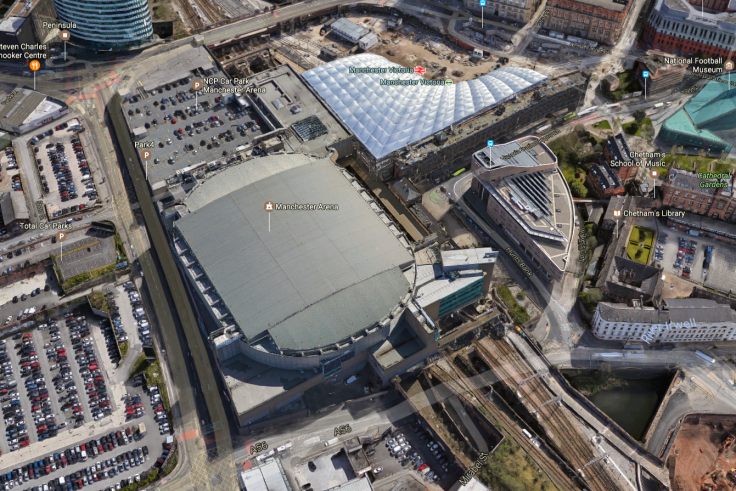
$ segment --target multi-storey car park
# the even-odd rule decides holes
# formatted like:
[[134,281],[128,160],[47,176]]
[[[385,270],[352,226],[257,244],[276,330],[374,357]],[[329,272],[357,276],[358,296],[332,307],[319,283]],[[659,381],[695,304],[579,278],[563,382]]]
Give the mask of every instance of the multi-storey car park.
[[[564,109],[574,110],[582,102],[588,79],[579,71],[552,80],[532,70],[515,67],[504,67],[470,81],[440,85],[424,85],[422,76],[412,73],[394,73],[390,71],[407,69],[375,54],[367,53],[342,58],[305,72],[303,76],[355,136],[357,158],[374,178],[385,180],[398,177],[410,177],[416,180],[443,177],[467,165],[468,156],[489,139],[500,141],[532,126],[552,114]],[[408,85],[382,85],[381,79],[395,83],[397,79]]]
[[[176,197],[196,184],[196,176],[248,158],[281,150],[327,156],[334,152],[338,158],[350,155],[353,148],[351,135],[330,110],[324,106],[313,91],[288,64],[259,73],[240,86],[223,71],[204,47],[184,50],[175,56],[159,56],[145,68],[135,84],[121,90],[121,109],[136,147],[149,150],[152,155],[149,161],[141,163],[145,168],[153,196],[158,199],[164,196]],[[204,88],[196,95],[191,86],[192,80],[201,80]]]
[[529,255],[533,264],[545,277],[558,281],[562,279],[571,250],[575,224],[575,215],[572,197],[566,182],[557,165],[557,159],[554,153],[536,137],[528,136],[506,144],[484,148],[473,155],[471,168],[473,175],[471,190],[481,199],[487,213],[496,224]]
[[59,20],[62,24],[76,25],[72,38],[74,42],[87,45],[101,50],[124,49],[146,45],[153,39],[153,29],[148,0],[114,0],[102,2],[87,0],[54,0],[54,4]]

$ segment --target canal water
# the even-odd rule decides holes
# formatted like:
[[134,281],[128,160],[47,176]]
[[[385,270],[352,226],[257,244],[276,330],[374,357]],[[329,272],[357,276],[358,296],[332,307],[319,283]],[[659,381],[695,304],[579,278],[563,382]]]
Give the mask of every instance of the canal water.
[[[586,397],[635,439],[641,441],[665,394],[672,379],[671,374],[637,374],[630,372],[616,374],[626,379],[627,387],[619,387],[598,391]],[[584,383],[591,380],[590,377],[574,376],[567,376],[570,383],[577,388],[578,383]],[[642,375],[649,378],[628,378]]]

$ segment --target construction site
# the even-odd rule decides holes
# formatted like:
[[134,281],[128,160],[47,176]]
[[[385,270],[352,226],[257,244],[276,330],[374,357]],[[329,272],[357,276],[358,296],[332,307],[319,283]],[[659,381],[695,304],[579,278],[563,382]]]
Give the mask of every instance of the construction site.
[[667,463],[674,491],[688,491],[692,490],[711,491],[729,491],[736,490],[736,433],[736,416],[717,414],[689,414],[683,418],[667,459]]
[[[338,8],[312,13],[308,18],[281,24],[211,46],[211,50],[231,76],[247,77],[278,64],[290,63],[297,72],[303,72],[339,58],[367,51],[381,55],[390,61],[406,67],[423,66],[427,71],[426,78],[451,78],[455,82],[474,79],[503,65],[489,56],[487,52],[482,57],[476,57],[465,49],[416,26],[404,23],[400,17],[389,15],[362,14],[356,11],[341,10],[338,18]],[[361,48],[360,44],[352,43],[333,33],[329,26],[339,18],[347,19],[367,32],[376,34],[377,42],[366,49]]]

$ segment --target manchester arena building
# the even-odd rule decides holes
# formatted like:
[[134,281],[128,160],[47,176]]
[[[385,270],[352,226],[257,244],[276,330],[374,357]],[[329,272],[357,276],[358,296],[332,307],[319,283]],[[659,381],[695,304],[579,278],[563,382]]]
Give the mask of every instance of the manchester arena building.
[[305,72],[302,76],[354,134],[357,158],[374,178],[385,180],[393,178],[408,177],[418,180],[442,177],[463,167],[472,153],[489,138],[498,141],[508,139],[560,111],[573,111],[582,103],[589,78],[577,71],[552,79],[532,70],[518,67],[504,67],[472,80],[455,83],[449,79],[405,73],[405,68],[378,55],[367,53],[339,59]]
[[243,429],[253,429],[308,410],[303,393],[323,382],[337,382],[361,373],[373,375],[379,384],[389,384],[391,378],[436,353],[439,348],[467,332],[499,322],[498,312],[487,312],[480,319],[442,332],[443,318],[486,297],[497,252],[486,249],[441,251],[414,246],[365,188],[354,177],[327,157],[280,153],[253,159],[211,174],[188,193],[176,208],[177,214],[170,227],[175,256],[205,325],[230,402]]

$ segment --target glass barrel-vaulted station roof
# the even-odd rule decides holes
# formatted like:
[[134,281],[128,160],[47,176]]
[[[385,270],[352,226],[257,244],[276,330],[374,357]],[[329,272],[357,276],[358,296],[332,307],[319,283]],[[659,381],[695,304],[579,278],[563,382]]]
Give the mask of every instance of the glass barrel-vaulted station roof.
[[424,79],[420,74],[368,73],[351,73],[351,68],[403,68],[381,56],[369,53],[339,59],[308,71],[302,75],[337,114],[377,160],[396,150],[433,134],[465,118],[511,99],[514,95],[531,89],[548,81],[547,77],[532,70],[516,67],[504,67],[473,80],[460,82],[449,85],[413,85],[407,86],[381,85],[381,79]]

